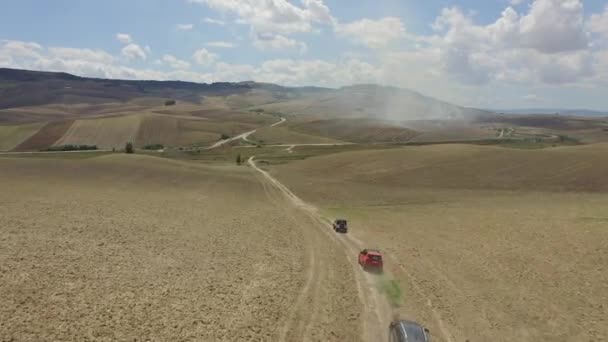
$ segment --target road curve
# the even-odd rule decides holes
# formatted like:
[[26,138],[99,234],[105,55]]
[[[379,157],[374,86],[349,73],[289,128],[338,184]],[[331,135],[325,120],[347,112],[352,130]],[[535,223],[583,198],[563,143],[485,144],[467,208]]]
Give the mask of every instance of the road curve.
[[[249,136],[257,131],[257,129],[252,130],[227,139],[225,139],[218,141],[212,145],[203,149],[204,150],[209,150],[214,149],[221,146],[233,141],[241,140],[241,139],[245,141],[251,143],[255,143],[247,139]],[[269,126],[270,127],[274,127],[279,125],[285,122],[287,120],[284,118],[279,118],[281,119],[277,122]]]
[[286,119],[282,117],[279,119],[281,120],[271,125],[270,126],[270,127],[274,127],[279,125],[285,122],[286,120]]
[[330,221],[322,216],[319,212],[318,208],[302,200],[284,185],[266,171],[257,166],[255,162],[255,156],[248,158],[248,163],[251,167],[262,175],[266,182],[278,190],[292,205],[301,210],[306,214],[315,222],[319,232],[325,235],[325,237],[336,241],[337,245],[341,246],[348,257],[354,273],[360,301],[362,305],[363,309],[360,319],[363,333],[362,340],[372,342],[388,340],[387,331],[388,325],[392,317],[392,311],[389,305],[385,299],[378,291],[375,276],[362,271],[356,260],[358,252],[362,247],[362,243],[350,235],[336,235],[330,228]]
[[[341,146],[350,145],[354,145],[357,143],[342,142],[336,143],[307,143],[285,144],[272,144],[262,145],[265,147],[291,147],[291,148],[299,146]],[[236,146],[233,148],[251,148],[256,146]]]

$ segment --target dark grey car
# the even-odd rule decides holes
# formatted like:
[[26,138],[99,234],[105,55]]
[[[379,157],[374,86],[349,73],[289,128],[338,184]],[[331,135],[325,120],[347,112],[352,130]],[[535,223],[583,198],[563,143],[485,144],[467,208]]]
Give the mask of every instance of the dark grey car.
[[391,323],[389,327],[389,342],[430,342],[429,330],[423,327],[415,322],[404,320],[396,320]]

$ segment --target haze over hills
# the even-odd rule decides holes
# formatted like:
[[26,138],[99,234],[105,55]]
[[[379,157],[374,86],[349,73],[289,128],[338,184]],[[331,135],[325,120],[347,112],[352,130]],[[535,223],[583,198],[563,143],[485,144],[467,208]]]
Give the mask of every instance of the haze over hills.
[[608,116],[608,110],[604,110],[576,109],[554,108],[524,108],[522,109],[496,109],[491,111],[499,113],[512,114],[554,114],[567,115],[590,116]]
[[[325,143],[329,141],[353,143],[438,143],[488,140],[547,141],[561,135],[588,142],[608,141],[608,123],[600,118],[566,116],[498,114],[490,111],[463,107],[433,98],[408,89],[370,84],[346,86],[337,89],[316,87],[287,87],[275,84],[250,81],[238,82],[199,83],[178,81],[150,81],[86,78],[65,73],[43,72],[0,68],[0,151],[35,151],[70,145],[94,145],[104,149],[121,148],[129,140],[138,148],[158,144],[177,148],[209,146],[226,136],[234,137],[253,130],[261,129],[250,137],[260,143]],[[276,122],[278,117],[287,118],[287,123],[271,130],[263,129]]]
[[122,102],[143,97],[162,97],[197,103],[201,103],[206,96],[231,96],[231,108],[244,108],[258,106],[264,110],[292,114],[317,115],[344,118],[361,118],[391,120],[434,119],[472,119],[487,112],[481,110],[465,108],[429,97],[405,89],[368,84],[345,87],[337,89],[314,87],[285,87],[280,85],[250,81],[234,83],[214,83],[210,84],[176,81],[147,81],[100,79],[80,77],[65,73],[42,72],[0,68],[0,109],[51,104],[96,104],[108,102]]

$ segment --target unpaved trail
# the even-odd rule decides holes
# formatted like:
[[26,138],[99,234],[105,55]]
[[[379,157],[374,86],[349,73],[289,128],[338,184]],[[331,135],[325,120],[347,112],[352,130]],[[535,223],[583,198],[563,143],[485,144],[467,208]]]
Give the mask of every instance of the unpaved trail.
[[[299,146],[339,146],[352,145],[356,145],[356,143],[348,143],[344,142],[346,143],[307,143],[285,144],[268,144],[263,146],[266,147],[291,147],[291,148]],[[256,146],[235,146],[235,148],[251,148]]]
[[230,138],[217,141],[217,142],[212,145],[208,147],[204,148],[204,150],[209,150],[217,148],[230,142],[235,141],[242,139],[247,140],[247,137],[252,134],[256,132],[256,130],[252,130]]
[[[287,198],[291,205],[305,213],[314,222],[317,229],[310,230],[311,240],[322,240],[329,241],[340,247],[346,255],[355,279],[355,284],[344,284],[357,287],[358,296],[362,306],[362,311],[359,318],[361,325],[361,340],[371,342],[387,340],[387,328],[392,316],[392,310],[387,302],[377,289],[377,280],[376,276],[362,271],[357,262],[357,255],[362,247],[362,243],[349,235],[336,235],[329,228],[331,223],[322,216],[317,208],[303,201],[280,182],[264,170],[257,166],[252,155],[248,161],[249,165],[263,176],[264,180],[278,192],[283,199]],[[317,280],[310,277],[322,273],[332,264],[332,260],[318,260],[318,256],[326,254],[325,251],[314,250],[316,245],[309,245],[313,252],[311,259],[312,268],[309,274],[309,279],[303,289],[300,298],[306,297],[308,292],[317,292],[321,283]],[[298,300],[294,308],[294,312],[300,310],[302,301]],[[317,316],[313,315],[305,325],[310,327]],[[307,340],[309,329],[305,329],[303,339]],[[319,299],[316,293],[313,304]],[[284,327],[285,332],[291,327]],[[316,255],[313,253],[321,253]]]
[[[230,138],[221,140],[208,147],[204,148],[204,150],[209,150],[214,149],[233,141],[241,140],[241,139],[247,142],[252,143],[256,143],[248,139],[249,136],[253,134],[258,130],[256,129],[253,130],[249,131]],[[269,126],[270,127],[274,127],[279,125],[285,122],[286,120],[285,118],[281,118],[279,121]]]
[[286,119],[282,117],[279,119],[281,120],[271,125],[270,126],[270,127],[274,127],[279,125],[285,122],[286,120]]

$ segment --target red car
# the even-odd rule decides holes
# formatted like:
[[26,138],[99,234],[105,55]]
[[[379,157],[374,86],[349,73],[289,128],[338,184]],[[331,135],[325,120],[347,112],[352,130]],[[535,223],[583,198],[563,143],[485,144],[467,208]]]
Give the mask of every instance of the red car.
[[383,268],[383,260],[381,252],[377,250],[365,249],[359,253],[358,261],[360,265],[365,269],[363,270],[376,271],[382,274]]

